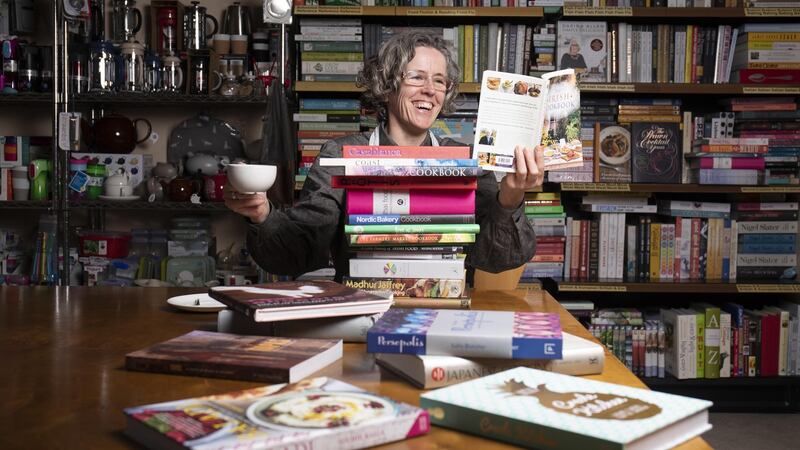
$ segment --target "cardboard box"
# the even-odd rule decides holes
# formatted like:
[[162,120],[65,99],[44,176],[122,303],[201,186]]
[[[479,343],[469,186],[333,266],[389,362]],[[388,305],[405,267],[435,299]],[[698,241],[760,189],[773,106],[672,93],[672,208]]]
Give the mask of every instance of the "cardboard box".
[[145,14],[146,28],[149,32],[147,33],[148,39],[148,47],[153,50],[161,56],[164,56],[158,47],[158,35],[161,31],[158,26],[157,14],[159,7],[175,7],[177,10],[176,33],[176,47],[177,51],[175,56],[178,56],[183,50],[183,26],[184,5],[177,1],[173,0],[153,0],[147,8],[147,13]]
[[134,189],[142,183],[144,178],[144,157],[140,154],[117,154],[95,153],[88,153],[72,152],[72,157],[80,159],[86,157],[93,159],[95,158],[106,167],[106,177],[116,172],[118,168],[122,168],[131,176],[131,183]]

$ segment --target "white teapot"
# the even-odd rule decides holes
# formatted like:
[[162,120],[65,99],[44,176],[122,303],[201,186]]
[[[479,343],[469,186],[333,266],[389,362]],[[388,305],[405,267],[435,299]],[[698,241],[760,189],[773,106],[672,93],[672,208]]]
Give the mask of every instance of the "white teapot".
[[130,176],[123,168],[119,168],[115,173],[107,177],[104,182],[104,191],[106,196],[111,197],[132,197],[133,189]]

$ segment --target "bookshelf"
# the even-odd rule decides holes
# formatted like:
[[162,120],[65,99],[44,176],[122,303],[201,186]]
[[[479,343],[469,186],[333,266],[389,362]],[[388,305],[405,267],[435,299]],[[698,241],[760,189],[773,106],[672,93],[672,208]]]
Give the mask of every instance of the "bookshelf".
[[[529,25],[562,20],[621,22],[639,25],[667,24],[671,25],[694,24],[704,27],[715,27],[720,24],[738,26],[744,23],[796,22],[800,16],[800,7],[772,8],[718,7],[710,8],[603,7],[525,8],[372,7],[306,6],[294,8],[301,21],[303,17],[361,17],[365,24],[453,26],[505,22]],[[643,307],[654,306],[676,307],[693,300],[707,299],[716,303],[731,301],[746,303],[752,309],[784,299],[798,298],[800,284],[794,282],[762,281],[691,281],[631,282],[619,280],[581,281],[542,278],[540,286],[562,299],[595,299],[598,307],[624,304]],[[677,380],[667,374],[667,378],[642,378],[652,389],[710,399],[715,402],[717,411],[762,411],[787,412],[800,410],[800,376]],[[689,111],[719,110],[716,104],[727,97],[784,96],[800,96],[800,84],[676,83],[655,82],[593,83],[583,82],[580,87],[586,98],[634,98],[643,96],[659,98],[681,98]],[[577,195],[592,193],[649,193],[659,197],[701,201],[719,199],[734,200],[741,194],[783,195],[795,201],[800,195],[800,185],[724,185],[574,182],[545,183],[543,192],[560,192],[565,205],[577,201]],[[326,82],[296,81],[295,92],[312,97],[327,93],[334,97],[355,97],[361,90],[352,82]],[[481,84],[461,82],[458,90],[465,94],[479,94]],[[730,395],[732,389],[742,393],[734,398]]]

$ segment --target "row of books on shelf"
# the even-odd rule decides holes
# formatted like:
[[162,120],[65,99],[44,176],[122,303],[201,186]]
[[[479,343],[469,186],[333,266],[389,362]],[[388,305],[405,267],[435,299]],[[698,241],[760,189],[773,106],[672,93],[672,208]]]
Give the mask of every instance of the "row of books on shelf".
[[537,253],[527,264],[522,276],[525,280],[539,276],[581,281],[626,280],[630,282],[643,281],[691,281],[792,280],[796,278],[797,256],[798,202],[738,202],[732,212],[730,203],[698,202],[679,200],[664,200],[652,205],[646,195],[630,196],[594,194],[585,195],[579,208],[587,214],[592,213],[595,217],[587,217],[579,213],[574,217],[566,215],[557,192],[531,195],[526,202],[525,212],[537,235]]
[[799,359],[800,355],[800,304],[795,301],[784,301],[776,305],[765,306],[759,309],[749,309],[735,303],[716,305],[705,303],[693,303],[687,308],[667,308],[654,311],[643,311],[636,309],[601,309],[592,313],[589,329],[615,356],[639,376],[663,378],[665,373],[680,379],[746,377],[791,376],[800,375]]
[[294,6],[306,5],[339,6],[395,6],[418,7],[533,7],[587,6],[604,7],[646,7],[650,8],[677,7],[717,8],[722,7],[790,7],[793,0],[294,0]]

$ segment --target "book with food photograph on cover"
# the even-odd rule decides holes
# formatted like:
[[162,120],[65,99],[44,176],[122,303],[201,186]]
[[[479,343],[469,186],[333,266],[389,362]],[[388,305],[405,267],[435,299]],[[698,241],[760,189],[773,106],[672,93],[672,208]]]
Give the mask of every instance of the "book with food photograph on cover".
[[258,322],[289,320],[311,318],[373,314],[386,311],[392,304],[392,292],[369,292],[348,287],[332,281],[290,281],[255,285],[237,286],[221,286],[210,288],[209,296],[231,308],[244,314]]
[[431,429],[427,412],[417,407],[379,396],[333,378],[319,377],[306,379],[294,384],[277,384],[223,394],[198,397],[140,406],[125,409],[126,422],[125,435],[149,448],[160,449],[231,449],[235,448],[336,450],[364,448],[406,439],[425,434]]
[[545,74],[540,78],[511,73],[484,70],[481,86],[480,98],[472,158],[477,158],[479,167],[485,170],[512,172],[514,168],[515,149],[518,145],[531,149],[544,144],[544,170],[560,169],[583,166],[582,144],[580,138],[580,93],[574,69],[566,69]]
[[342,340],[307,339],[240,335],[196,330],[183,335],[126,355],[126,369],[130,370],[264,382],[296,382],[342,358]]
[[531,448],[564,449],[642,449],[655,450],[672,448],[712,428],[708,420],[708,410],[712,405],[711,401],[702,400],[523,367],[513,369],[422,394],[419,405],[428,410],[433,424]]

